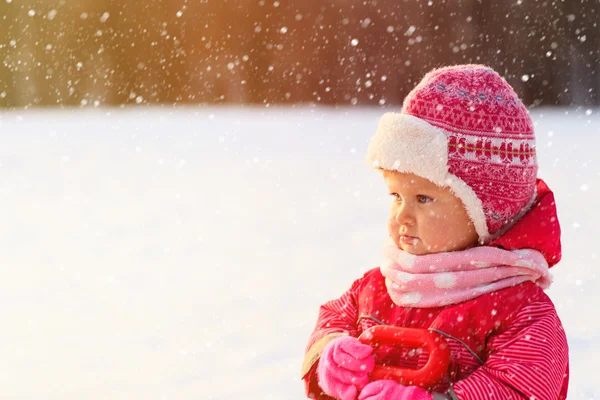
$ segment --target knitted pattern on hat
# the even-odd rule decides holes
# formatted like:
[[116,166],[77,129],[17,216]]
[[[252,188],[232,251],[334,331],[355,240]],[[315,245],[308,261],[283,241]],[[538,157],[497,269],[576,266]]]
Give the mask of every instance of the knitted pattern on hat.
[[417,86],[406,97],[400,114],[388,113],[382,117],[377,131],[369,147],[366,160],[374,167],[419,175],[441,186],[448,186],[462,201],[479,235],[480,241],[487,242],[511,226],[527,212],[535,197],[537,170],[535,139],[532,121],[525,107],[509,84],[492,69],[481,65],[458,65],[430,71]]

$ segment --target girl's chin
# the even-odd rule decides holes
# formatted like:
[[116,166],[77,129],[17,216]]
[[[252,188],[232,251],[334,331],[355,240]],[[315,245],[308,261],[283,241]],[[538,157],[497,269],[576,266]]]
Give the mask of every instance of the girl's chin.
[[411,244],[400,243],[398,246],[399,249],[410,254],[417,255],[427,254],[427,252],[423,252],[423,249],[420,248],[420,246],[410,245]]
[[410,244],[402,243],[398,243],[397,246],[399,249],[407,253],[414,255],[426,255],[435,253],[437,252],[431,249],[421,243]]

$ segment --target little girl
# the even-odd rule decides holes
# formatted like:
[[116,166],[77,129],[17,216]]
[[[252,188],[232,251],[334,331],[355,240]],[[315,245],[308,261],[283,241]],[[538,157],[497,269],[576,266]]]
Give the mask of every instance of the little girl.
[[[380,267],[370,270],[339,298],[321,306],[316,327],[310,338],[302,371],[308,397],[316,399],[366,400],[511,399],[546,400],[566,399],[568,380],[568,349],[565,333],[553,304],[543,291],[552,281],[548,270],[561,258],[560,233],[553,193],[537,176],[536,146],[532,121],[526,109],[508,83],[490,68],[478,65],[460,65],[430,71],[405,99],[401,112],[384,114],[368,149],[367,162],[382,173],[392,200],[388,222],[389,238],[383,247],[383,261]],[[402,385],[392,380],[371,381],[370,374],[376,364],[420,369],[428,359],[427,351],[363,344],[356,338],[364,331],[377,324],[432,330],[445,337],[451,351],[450,365],[444,379],[428,389]]]

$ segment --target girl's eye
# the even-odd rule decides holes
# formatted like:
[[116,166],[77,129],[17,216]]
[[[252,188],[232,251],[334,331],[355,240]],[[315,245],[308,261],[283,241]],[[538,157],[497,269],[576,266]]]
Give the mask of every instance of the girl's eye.
[[421,203],[428,203],[434,200],[430,197],[423,195],[418,195],[417,198],[418,202]]
[[390,197],[391,195],[395,203],[396,202],[401,202],[402,200],[400,196],[398,196],[400,195],[396,193],[392,193],[391,192]]

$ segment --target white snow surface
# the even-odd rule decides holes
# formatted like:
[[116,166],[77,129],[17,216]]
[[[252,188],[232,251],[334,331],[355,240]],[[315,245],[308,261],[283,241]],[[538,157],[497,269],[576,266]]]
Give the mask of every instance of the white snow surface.
[[[316,320],[319,304],[342,294],[356,278],[380,263],[389,199],[382,177],[367,166],[363,158],[380,116],[391,109],[304,107],[295,108],[207,107],[4,111],[0,116],[0,399],[278,399],[304,399],[300,371],[305,345]],[[600,359],[600,282],[597,278],[600,260],[600,161],[600,110],[541,109],[531,111],[536,124],[540,175],[555,192],[563,231],[563,260],[552,271],[556,280],[549,291],[567,331],[571,350],[570,399],[600,399],[597,365]]]

